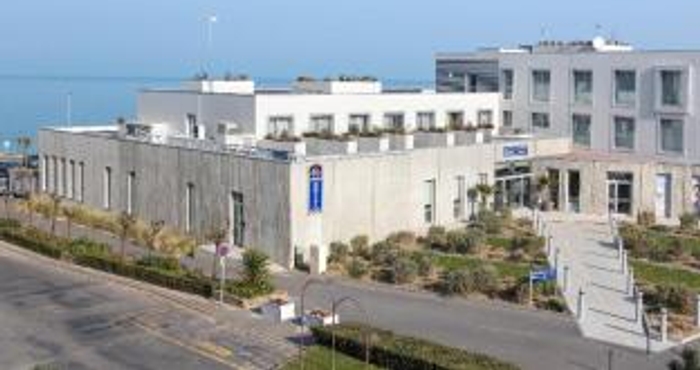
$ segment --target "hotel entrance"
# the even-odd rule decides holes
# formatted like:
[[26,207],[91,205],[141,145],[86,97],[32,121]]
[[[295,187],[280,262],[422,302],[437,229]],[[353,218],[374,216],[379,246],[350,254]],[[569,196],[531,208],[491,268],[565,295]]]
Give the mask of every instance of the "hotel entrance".
[[531,204],[532,182],[532,175],[530,163],[519,163],[511,162],[505,167],[496,170],[495,179],[495,205],[497,209],[507,208],[516,208],[529,207]]

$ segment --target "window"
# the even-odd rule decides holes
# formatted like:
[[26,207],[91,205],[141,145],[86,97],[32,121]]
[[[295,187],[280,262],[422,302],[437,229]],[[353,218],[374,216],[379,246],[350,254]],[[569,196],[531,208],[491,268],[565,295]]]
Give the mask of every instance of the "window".
[[80,203],[84,202],[84,190],[85,192],[84,183],[85,166],[84,162],[80,162],[79,165],[78,178],[79,184],[79,188],[78,186],[79,193],[77,194],[77,198]]
[[588,105],[592,104],[593,80],[593,72],[589,71],[575,70],[573,74],[574,85],[573,83],[574,92],[573,90],[574,102],[575,104]]
[[478,176],[478,183],[482,185],[484,185],[488,184],[488,174],[486,173],[480,173]]
[[591,116],[586,114],[573,114],[572,119],[572,127],[573,143],[580,146],[586,147],[590,147],[591,135]]
[[72,199],[75,197],[75,161],[70,159],[69,164],[68,170],[67,187],[67,198]]
[[315,115],[311,117],[311,131],[318,133],[334,133],[334,119],[333,115]]
[[270,116],[268,122],[268,134],[276,136],[285,136],[293,134],[293,116]]
[[106,210],[111,208],[111,189],[112,191],[111,182],[112,170],[109,166],[104,169],[103,180],[103,206]]
[[503,81],[503,96],[504,100],[512,100],[513,96],[514,84],[514,75],[513,70],[509,69],[501,70]]
[[548,129],[550,126],[549,114],[547,113],[532,113],[531,120],[531,124],[533,128]]
[[351,132],[366,132],[370,131],[370,116],[367,114],[351,114],[349,117],[349,121],[348,130]]
[[384,116],[384,122],[385,128],[396,130],[401,130],[405,129],[404,114],[402,113],[386,113]]
[[435,116],[434,112],[418,112],[416,117],[416,121],[417,129],[422,130],[429,130],[435,128]]
[[134,191],[136,176],[134,171],[128,173],[127,180],[127,197],[126,212],[130,215],[134,213],[134,208],[133,210],[134,202]]
[[550,84],[551,80],[550,71],[546,70],[532,70],[532,100],[536,102],[549,102],[550,98]]
[[662,152],[679,153],[683,153],[684,149],[683,120],[679,119],[670,119],[662,118],[660,121],[660,148]]
[[633,70],[616,70],[614,73],[614,99],[615,105],[626,106],[634,106],[636,103],[636,72]]
[[194,184],[188,182],[186,186],[185,203],[185,231],[190,234],[193,230],[195,215],[194,187]]
[[681,106],[681,93],[682,89],[681,86],[682,76],[681,71],[673,70],[664,70],[660,72],[661,86],[661,100],[662,106]]
[[60,197],[65,195],[65,185],[66,165],[65,158],[63,158],[58,161],[59,166],[57,171],[58,173],[58,180],[57,193]]
[[460,111],[454,111],[452,112],[448,112],[447,117],[448,115],[448,127],[452,129],[458,129],[463,127],[464,125],[464,113]]
[[624,149],[633,150],[635,145],[635,122],[633,118],[627,117],[614,117],[614,147],[617,149]]
[[199,138],[199,128],[196,115],[191,113],[186,114],[187,128],[187,132],[191,138]]
[[244,198],[242,193],[238,192],[231,192],[231,207],[230,211],[232,220],[232,236],[231,236],[233,245],[241,247],[244,246],[245,221],[244,204]]
[[479,126],[492,126],[493,124],[493,111],[491,110],[479,110],[477,114],[477,121]]
[[424,212],[424,219],[425,223],[432,224],[435,220],[435,201],[436,183],[435,179],[425,181],[425,189]]
[[455,220],[459,220],[464,219],[465,203],[464,198],[466,193],[465,184],[465,180],[464,176],[456,176],[455,187],[456,194],[453,203],[453,216]]
[[512,127],[513,125],[513,112],[509,110],[504,110],[502,113],[502,123],[503,127]]

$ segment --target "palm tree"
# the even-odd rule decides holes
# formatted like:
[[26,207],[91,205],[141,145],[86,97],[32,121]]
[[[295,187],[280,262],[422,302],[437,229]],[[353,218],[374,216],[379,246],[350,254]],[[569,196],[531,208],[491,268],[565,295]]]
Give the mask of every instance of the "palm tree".
[[265,290],[272,287],[272,282],[269,267],[269,257],[263,252],[253,248],[251,248],[246,250],[243,254],[242,265],[243,263],[243,281],[251,286]]
[[119,229],[120,247],[120,251],[121,261],[124,262],[125,253],[125,249],[126,241],[136,222],[136,220],[134,216],[125,211],[120,213],[118,219]]
[[545,196],[545,192],[548,188],[550,184],[550,180],[548,175],[542,175],[537,178],[536,185],[536,189],[538,200],[537,198],[538,205],[541,205],[548,200],[546,198]]
[[668,364],[668,370],[700,370],[700,357],[697,350],[695,350],[689,347],[685,347],[681,354],[681,360],[675,359]]
[[494,191],[493,187],[485,183],[483,183],[476,185],[476,189],[481,198],[481,210],[486,210],[487,206],[488,198],[492,195]]
[[159,236],[164,227],[164,221],[160,220],[158,221],[151,221],[146,235],[146,242],[150,257],[151,251],[156,250],[156,245],[155,245],[157,237]]
[[51,205],[51,235],[54,236],[55,234],[56,222],[60,212],[62,200],[58,194],[54,193],[50,195]]

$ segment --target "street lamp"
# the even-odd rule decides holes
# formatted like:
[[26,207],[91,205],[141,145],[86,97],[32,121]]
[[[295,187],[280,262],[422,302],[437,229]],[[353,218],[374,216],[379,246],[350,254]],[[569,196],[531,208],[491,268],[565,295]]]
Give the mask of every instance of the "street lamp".
[[337,315],[336,315],[337,311],[343,303],[351,303],[358,309],[363,317],[364,325],[365,325],[364,329],[365,359],[365,368],[369,368],[369,350],[370,344],[369,321],[369,317],[365,308],[356,298],[349,296],[345,296],[333,301],[332,310],[332,314],[333,326],[331,330],[332,340],[332,370],[336,369],[335,343],[336,341],[335,328]]
[[[328,279],[323,279],[312,276],[306,279],[301,289],[300,300],[300,329],[301,327],[299,342],[299,358],[300,368],[303,370],[304,368],[303,354],[304,340],[304,334],[305,324],[304,320],[305,298],[306,293],[309,287],[313,285],[330,285],[331,281]],[[335,301],[331,291],[332,307]]]

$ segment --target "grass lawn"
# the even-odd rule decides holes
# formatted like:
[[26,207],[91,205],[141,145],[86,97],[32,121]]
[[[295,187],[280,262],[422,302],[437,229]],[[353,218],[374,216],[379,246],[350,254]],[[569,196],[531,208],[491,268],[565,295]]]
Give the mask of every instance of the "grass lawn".
[[464,268],[473,268],[486,263],[492,264],[498,271],[501,276],[510,277],[517,279],[523,278],[528,276],[530,268],[529,264],[500,261],[489,261],[475,257],[462,255],[436,254],[434,258],[436,265],[442,269],[446,270]]
[[[307,349],[304,355],[304,369],[309,370],[324,370],[331,369],[332,357],[332,353],[330,349],[320,346],[312,346]],[[361,370],[365,369],[365,363],[336,351],[336,370]],[[301,368],[298,358],[296,358],[281,368],[283,370],[297,370]],[[371,364],[366,369],[376,370],[381,369]]]
[[655,285],[681,285],[696,291],[700,291],[700,274],[688,270],[680,267],[675,267],[638,260],[631,261],[634,271],[635,278],[644,283]]

